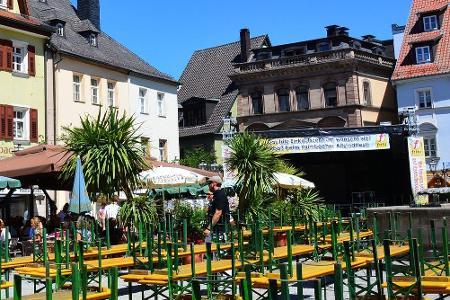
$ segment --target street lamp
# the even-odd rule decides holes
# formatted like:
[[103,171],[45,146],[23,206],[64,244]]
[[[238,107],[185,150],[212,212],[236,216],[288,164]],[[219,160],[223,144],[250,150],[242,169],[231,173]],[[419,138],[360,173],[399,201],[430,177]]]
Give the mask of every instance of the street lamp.
[[205,170],[206,169],[208,165],[204,162],[201,162],[198,167],[203,170]]
[[432,158],[429,162],[430,171],[431,171],[433,175],[435,175],[437,167],[438,161],[434,158]]
[[235,133],[236,134],[237,133],[236,126],[237,128],[237,123],[236,118],[232,117],[230,112],[224,119],[223,117],[223,126],[222,130],[223,140],[226,141],[232,139]]

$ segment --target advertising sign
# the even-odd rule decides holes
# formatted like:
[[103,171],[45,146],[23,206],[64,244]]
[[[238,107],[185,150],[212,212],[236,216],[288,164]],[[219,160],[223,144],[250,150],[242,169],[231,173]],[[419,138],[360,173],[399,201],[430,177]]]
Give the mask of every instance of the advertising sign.
[[270,141],[275,148],[276,152],[280,154],[306,153],[321,152],[337,152],[356,151],[381,150],[390,149],[390,139],[388,134],[380,134],[353,135],[333,136],[307,137],[296,137],[272,139]]
[[9,142],[1,141],[0,144],[0,159],[8,158],[12,156],[13,156],[14,145],[13,142]]
[[416,204],[425,204],[429,201],[427,196],[420,196],[416,194],[421,191],[427,188],[427,181],[426,164],[424,144],[423,137],[408,137],[408,148],[410,169],[410,173],[412,189]]

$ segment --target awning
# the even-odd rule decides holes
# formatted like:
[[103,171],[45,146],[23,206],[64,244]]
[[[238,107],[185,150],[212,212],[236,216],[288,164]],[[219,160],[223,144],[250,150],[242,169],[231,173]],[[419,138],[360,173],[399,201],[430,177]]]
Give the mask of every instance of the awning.
[[65,147],[50,145],[38,145],[15,153],[15,156],[1,160],[0,161],[0,175],[19,179],[24,187],[35,185],[39,185],[42,189],[61,190],[71,190],[71,183],[63,183],[59,177],[62,167],[71,156],[72,154],[66,151]]

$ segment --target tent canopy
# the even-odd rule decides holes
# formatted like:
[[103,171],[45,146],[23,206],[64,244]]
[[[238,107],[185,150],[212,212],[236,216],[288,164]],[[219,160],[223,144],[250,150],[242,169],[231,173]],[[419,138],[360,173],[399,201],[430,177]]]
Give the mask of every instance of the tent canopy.
[[71,186],[72,182],[63,182],[59,177],[59,175],[63,166],[72,155],[72,153],[68,152],[64,147],[51,145],[37,145],[21,151],[16,152],[14,156],[0,161],[0,175],[11,177],[21,181],[23,186],[39,185],[42,189],[59,190],[71,190]]

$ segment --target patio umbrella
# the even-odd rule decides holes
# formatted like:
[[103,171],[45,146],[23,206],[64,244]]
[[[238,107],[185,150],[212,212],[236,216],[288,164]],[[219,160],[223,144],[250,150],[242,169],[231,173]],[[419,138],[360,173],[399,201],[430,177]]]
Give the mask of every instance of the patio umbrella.
[[144,181],[147,188],[157,188],[178,187],[203,183],[206,179],[206,177],[197,173],[185,169],[173,167],[158,167],[153,169],[142,172],[140,174],[141,179]]
[[309,181],[304,179],[297,176],[284,173],[275,173],[274,175],[276,183],[275,185],[278,187],[286,189],[299,188],[299,187],[306,188],[315,188],[315,184]]
[[19,188],[21,187],[21,183],[19,180],[7,177],[1,176],[0,177],[0,189],[9,188],[9,189],[14,188]]
[[[311,188],[309,189],[315,188],[315,184],[309,181],[304,179],[297,176],[284,173],[275,173],[274,175],[275,179],[275,183],[274,186],[286,189],[301,188],[299,187],[306,188]],[[229,179],[225,181],[222,185],[223,189],[224,188],[232,187],[236,185],[236,181],[233,177],[233,179]]]
[[77,158],[77,163],[74,182],[72,192],[70,199],[70,205],[69,210],[76,214],[80,214],[91,211],[91,202],[87,193],[84,175],[80,157]]

